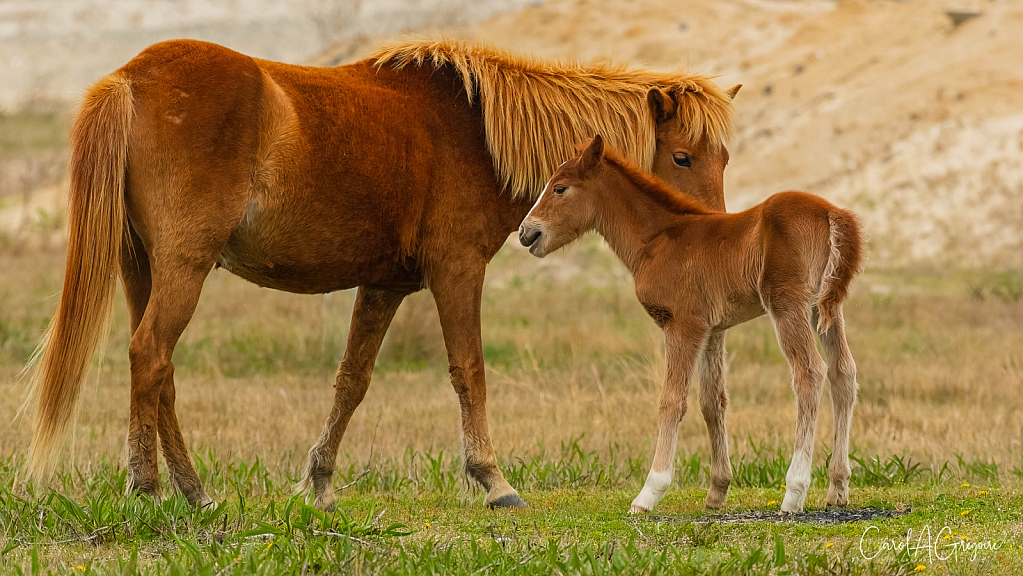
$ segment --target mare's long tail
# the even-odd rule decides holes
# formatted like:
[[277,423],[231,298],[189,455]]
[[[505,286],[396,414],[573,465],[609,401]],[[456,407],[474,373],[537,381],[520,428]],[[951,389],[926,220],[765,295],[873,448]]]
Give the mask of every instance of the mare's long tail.
[[112,73],[90,88],[75,118],[70,139],[69,243],[64,282],[57,310],[33,360],[37,365],[31,384],[33,396],[39,397],[27,467],[28,476],[42,481],[51,471],[69,430],[87,370],[98,343],[106,332],[115,291],[117,273],[126,220],[124,202],[128,138],[133,115],[133,96],[129,79]]

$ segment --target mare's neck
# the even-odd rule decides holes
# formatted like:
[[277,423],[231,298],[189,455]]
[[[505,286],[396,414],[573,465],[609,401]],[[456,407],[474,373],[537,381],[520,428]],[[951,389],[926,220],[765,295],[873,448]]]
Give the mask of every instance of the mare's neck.
[[594,228],[634,275],[642,264],[642,252],[645,245],[665,230],[678,222],[681,215],[673,212],[651,199],[632,182],[613,167],[606,165],[602,168],[608,172],[605,178],[606,184],[600,193],[601,197],[597,210]]

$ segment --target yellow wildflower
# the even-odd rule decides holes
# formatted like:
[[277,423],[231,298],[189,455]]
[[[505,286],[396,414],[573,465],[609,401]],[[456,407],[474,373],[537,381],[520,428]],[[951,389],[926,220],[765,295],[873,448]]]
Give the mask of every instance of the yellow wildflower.
[[961,516],[965,516],[969,514],[971,512],[968,510],[964,510],[961,512]]
[[984,490],[980,490],[979,492],[978,490],[978,495],[982,496],[987,495],[988,495],[988,491]]
[[961,487],[968,488],[970,487],[970,484],[967,482],[963,482],[965,483],[962,483]]
[[918,564],[914,569],[914,571],[921,571],[926,570],[926,566],[921,564]]
[[767,504],[767,505],[771,505],[776,504],[776,500],[770,500]]
[[425,522],[425,527],[428,528],[431,526],[430,522]]
[[832,542],[828,542],[827,544],[826,542],[825,548],[828,548],[833,546],[835,544]]

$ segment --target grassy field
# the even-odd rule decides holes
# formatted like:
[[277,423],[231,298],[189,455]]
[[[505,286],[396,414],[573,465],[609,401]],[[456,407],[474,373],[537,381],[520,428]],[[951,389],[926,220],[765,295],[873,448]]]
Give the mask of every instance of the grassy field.
[[[246,573],[607,573],[781,574],[872,573],[1007,574],[1023,572],[1023,496],[1023,275],[1015,271],[867,270],[846,307],[850,343],[859,368],[860,398],[850,436],[855,449],[852,510],[875,509],[894,516],[831,524],[820,522],[831,421],[829,398],[822,399],[815,478],[806,518],[776,522],[796,416],[787,367],[765,318],[732,330],[728,340],[730,408],[727,418],[736,480],[725,511],[704,512],[709,449],[700,411],[691,409],[681,425],[675,487],[653,515],[633,518],[624,513],[643,480],[653,449],[655,398],[663,374],[661,334],[636,301],[626,272],[594,237],[563,253],[538,262],[512,245],[501,252],[489,270],[483,310],[491,429],[506,474],[531,506],[522,512],[486,511],[480,493],[459,473],[457,403],[449,384],[436,313],[428,294],[417,294],[402,305],[381,355],[372,385],[345,438],[335,481],[342,509],[322,516],[291,497],[291,488],[330,408],[334,367],[343,351],[351,293],[309,298],[259,289],[221,271],[212,272],[196,315],[175,352],[179,419],[216,509],[193,513],[169,489],[162,503],[123,497],[122,453],[128,406],[127,313],[119,302],[106,354],[87,387],[70,457],[60,479],[48,487],[22,486],[15,474],[28,442],[29,426],[15,417],[24,390],[15,378],[52,312],[63,272],[60,249],[13,249],[0,253],[0,421],[0,456],[0,572],[241,574]],[[908,539],[913,550],[891,551]]]

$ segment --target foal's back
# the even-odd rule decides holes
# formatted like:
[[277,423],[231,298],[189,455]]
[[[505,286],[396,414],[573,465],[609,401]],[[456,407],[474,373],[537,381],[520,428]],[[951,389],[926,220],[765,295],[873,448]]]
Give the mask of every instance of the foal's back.
[[764,304],[780,294],[808,301],[819,292],[831,254],[829,215],[835,213],[851,214],[814,195],[797,191],[788,191],[773,195],[764,202],[740,213],[688,214],[679,217],[678,224],[647,245],[647,263],[636,276],[637,292],[642,300],[660,300],[671,291],[683,310],[699,310],[711,327],[727,328],[764,314]]

